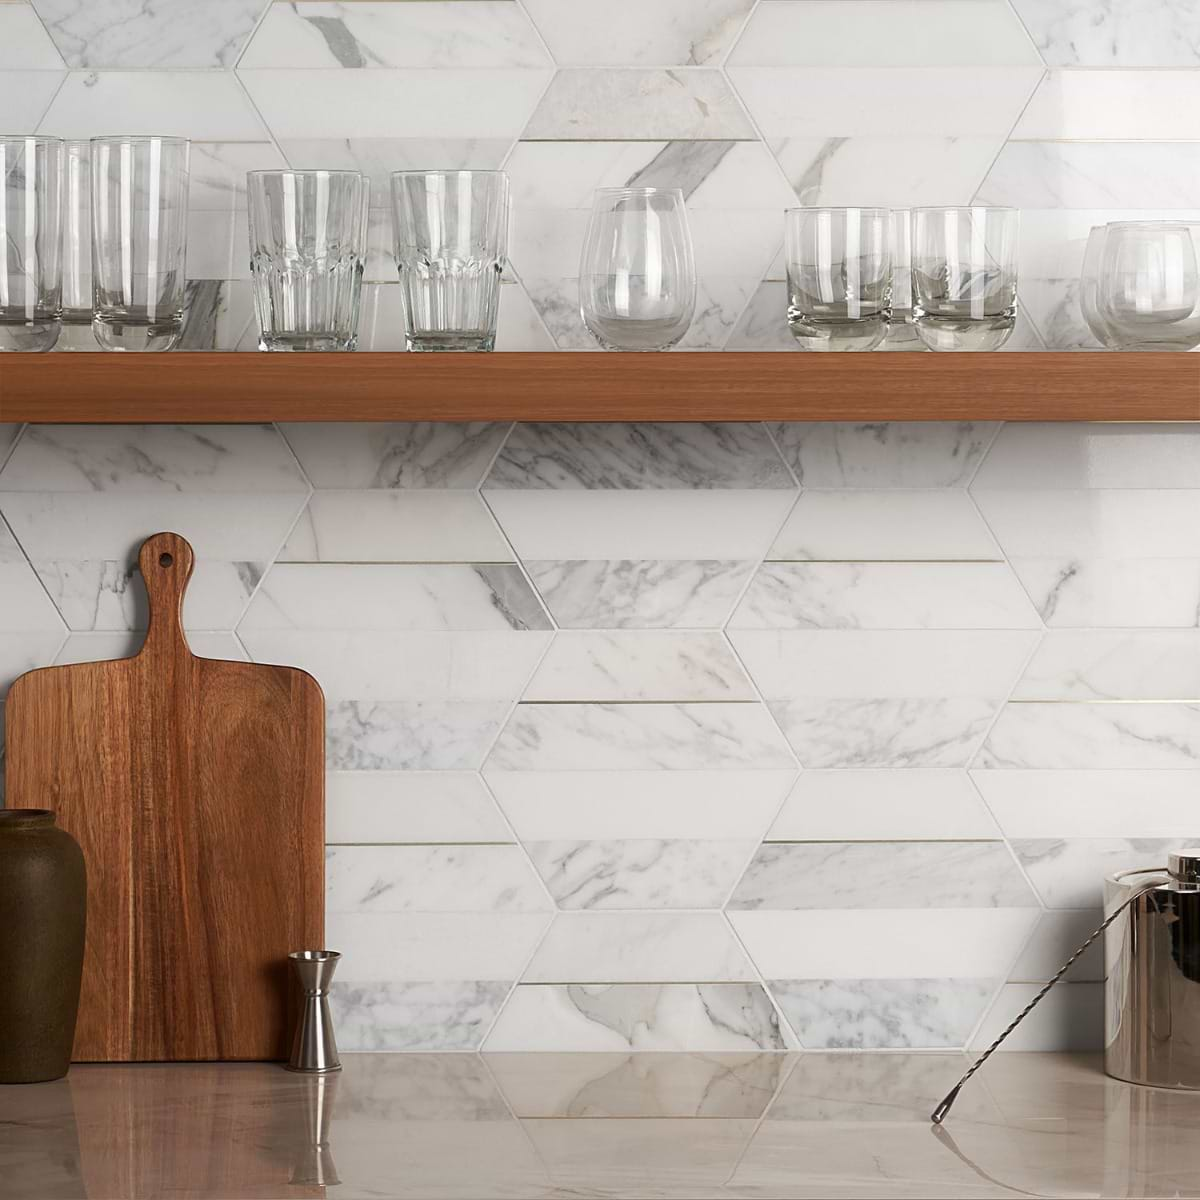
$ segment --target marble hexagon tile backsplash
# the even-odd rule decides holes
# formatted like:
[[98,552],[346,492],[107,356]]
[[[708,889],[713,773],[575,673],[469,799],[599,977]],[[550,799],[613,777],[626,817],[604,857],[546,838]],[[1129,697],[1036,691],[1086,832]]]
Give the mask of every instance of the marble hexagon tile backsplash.
[[1077,282],[1089,226],[1118,217],[1200,217],[1200,18],[1178,0],[609,0],[203,0],[0,0],[0,104],[7,128],[75,137],[148,128],[193,139],[187,349],[254,349],[257,340],[249,289],[244,172],[282,166],[362,169],[372,177],[371,243],[360,346],[378,350],[403,348],[402,321],[391,244],[387,175],[400,168],[505,168],[511,175],[514,207],[510,262],[502,293],[498,347],[511,350],[595,349],[578,315],[576,270],[593,189],[613,185],[676,185],[686,193],[699,273],[697,317],[680,348],[790,350],[782,257],[782,209],[795,204],[1009,204],[1023,209],[1018,330],[1008,349],[1095,349],[1078,309]]
[[[327,937],[346,955],[336,988],[340,1042],[354,1049],[956,1048],[987,1043],[1097,921],[1105,872],[1162,860],[1168,848],[1200,838],[1200,432],[1188,425],[775,424],[583,425],[0,426],[0,690],[32,666],[127,654],[138,644],[146,610],[133,559],[140,538],[168,525],[193,541],[199,561],[184,617],[197,653],[300,665],[318,676],[328,701]],[[1102,963],[1086,958],[1014,1040],[1027,1047],[1096,1044]]]

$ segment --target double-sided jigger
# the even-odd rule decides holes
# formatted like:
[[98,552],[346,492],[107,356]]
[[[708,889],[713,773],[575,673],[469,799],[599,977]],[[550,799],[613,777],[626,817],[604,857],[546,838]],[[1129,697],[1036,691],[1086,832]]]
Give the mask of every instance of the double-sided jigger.
[[288,1070],[316,1074],[325,1074],[341,1070],[328,1000],[329,988],[340,957],[338,952],[326,950],[305,950],[290,953],[288,957],[302,992],[302,1002],[290,1059],[287,1065]]

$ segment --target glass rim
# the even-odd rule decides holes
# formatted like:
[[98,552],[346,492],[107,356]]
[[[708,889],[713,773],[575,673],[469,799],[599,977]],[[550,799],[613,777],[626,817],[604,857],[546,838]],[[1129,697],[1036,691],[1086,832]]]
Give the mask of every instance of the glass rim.
[[784,208],[784,215],[817,213],[821,212],[838,213],[858,212],[878,216],[888,216],[897,211],[887,207],[871,206],[833,206],[819,205],[807,206],[802,205]]
[[0,133],[0,142],[9,143],[32,141],[37,144],[47,145],[55,143],[64,144],[67,139],[51,135],[37,134],[16,134]]
[[593,192],[593,196],[612,195],[627,195],[631,196],[650,195],[677,195],[683,198],[683,189],[676,187],[671,188],[650,186],[644,187],[632,187],[612,186],[595,188]]
[[174,145],[190,145],[191,139],[187,137],[175,135],[139,134],[135,135],[95,135],[85,140],[91,143],[121,144],[125,143],[142,145],[149,144],[156,141]]
[[1021,209],[1015,206],[991,205],[959,205],[929,206],[919,205],[910,207],[908,211],[912,213],[923,212],[973,212],[977,211],[988,212],[1020,214]]
[[399,178],[403,177],[424,178],[434,176],[445,177],[459,175],[468,175],[491,176],[507,178],[508,172],[498,169],[474,169],[470,168],[448,169],[431,168],[429,169],[410,169],[396,170],[389,173],[389,178]]
[[351,177],[365,180],[370,178],[364,172],[348,169],[304,168],[300,169],[288,168],[278,168],[274,169],[257,169],[245,171],[246,178],[256,178],[294,176],[305,176],[309,177],[326,176]]

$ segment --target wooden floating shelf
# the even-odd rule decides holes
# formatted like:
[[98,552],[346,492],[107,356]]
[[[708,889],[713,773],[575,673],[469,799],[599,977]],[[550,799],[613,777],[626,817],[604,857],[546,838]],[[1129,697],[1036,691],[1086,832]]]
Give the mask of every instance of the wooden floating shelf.
[[181,352],[142,355],[94,353],[0,356],[0,422],[122,423],[430,420],[650,421],[813,420],[868,422],[897,420],[1200,421],[1200,355],[1087,352],[929,354],[700,353],[286,354]]

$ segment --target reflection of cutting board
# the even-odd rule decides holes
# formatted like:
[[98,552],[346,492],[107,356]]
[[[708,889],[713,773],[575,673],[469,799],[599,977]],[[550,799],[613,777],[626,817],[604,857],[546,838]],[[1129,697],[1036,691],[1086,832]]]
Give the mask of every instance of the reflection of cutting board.
[[180,536],[162,532],[144,542],[139,559],[150,602],[149,632],[139,655],[129,659],[53,667],[29,672],[13,683],[6,706],[7,803],[13,807],[50,807],[83,848],[88,870],[88,916],[83,988],[74,1052],[78,1062],[285,1058],[287,978],[285,956],[291,950],[320,947],[323,940],[323,698],[316,680],[296,668],[200,659],[190,653],[180,622],[182,597],[194,563],[191,546]]

